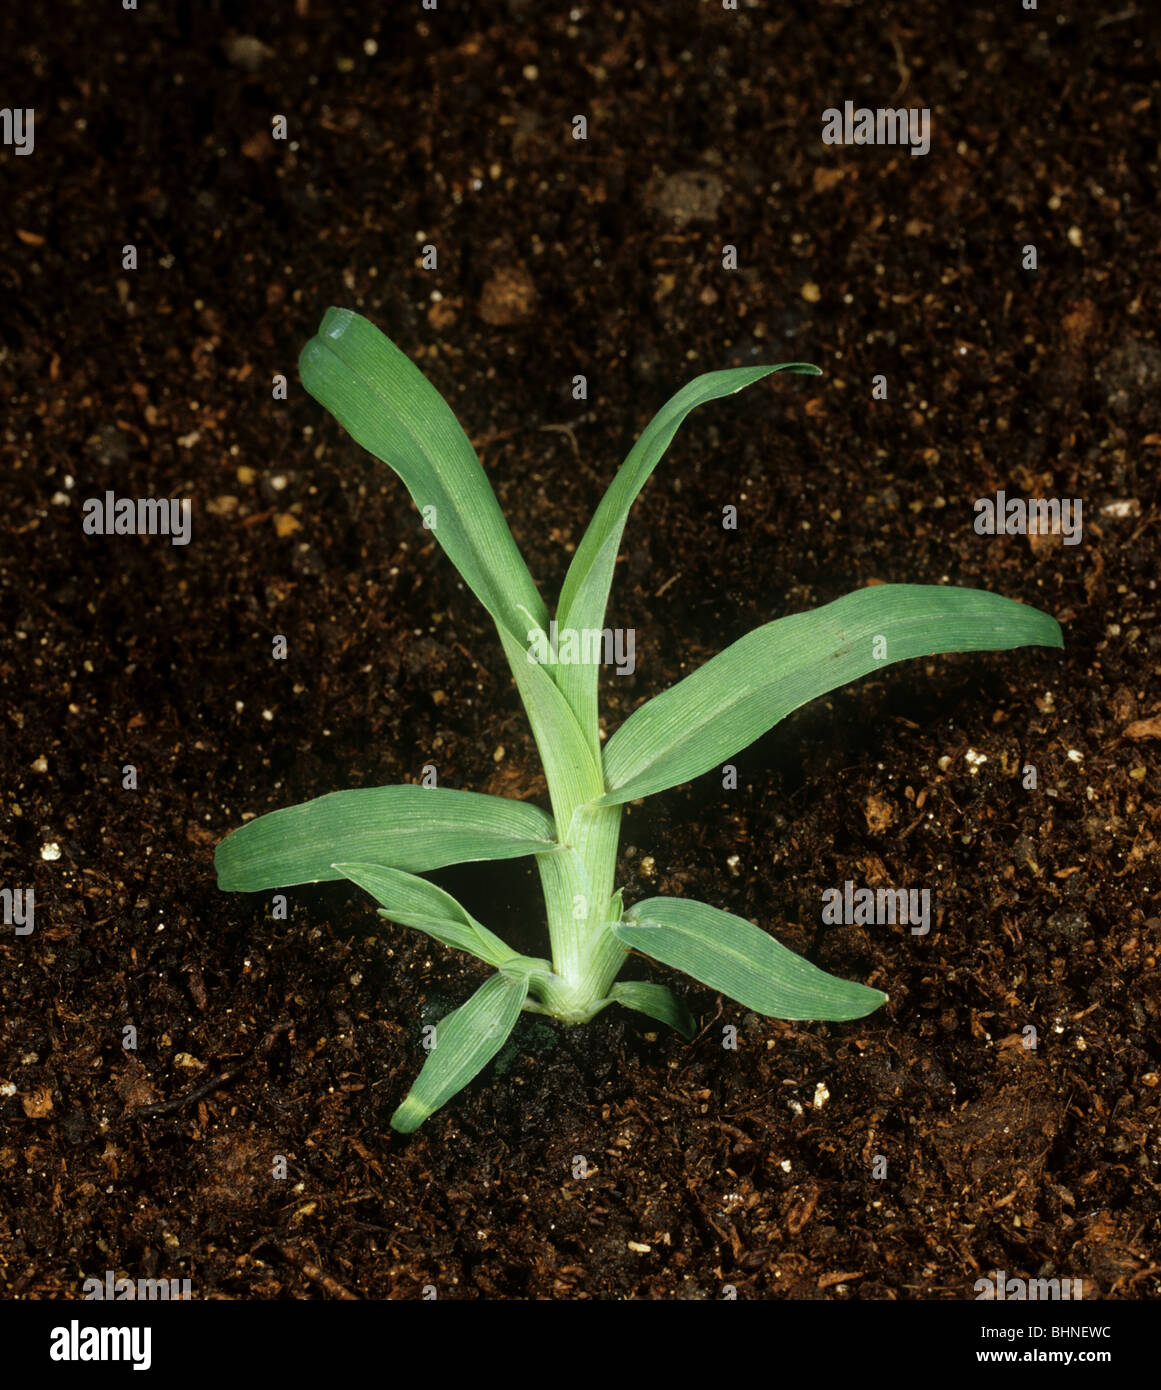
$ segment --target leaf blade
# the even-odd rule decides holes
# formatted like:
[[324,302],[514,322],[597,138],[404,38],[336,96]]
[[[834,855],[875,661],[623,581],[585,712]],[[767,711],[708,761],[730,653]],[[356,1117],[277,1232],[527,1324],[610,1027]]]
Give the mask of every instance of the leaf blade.
[[696,1022],[688,1008],[668,987],[655,982],[639,981],[618,981],[610,988],[610,997],[623,1006],[644,1014],[673,1028],[688,1042],[696,1034]]
[[369,320],[353,311],[331,307],[299,356],[299,372],[304,386],[359,444],[398,473],[419,509],[436,508],[432,534],[493,618],[514,633],[521,631],[521,606],[542,624],[548,613],[476,454],[450,406],[414,363]]
[[448,946],[466,951],[496,968],[517,957],[517,953],[470,914],[451,894],[412,874],[376,864],[344,862],[332,865],[343,876],[375,897],[383,909],[381,915],[399,924],[421,931]]
[[409,358],[368,320],[355,312],[331,307],[299,357],[302,383],[362,447],[387,464],[402,479],[418,508],[435,507],[434,537],[494,620],[532,726],[556,803],[574,768],[581,768],[579,799],[587,801],[603,786],[598,745],[586,743],[573,713],[548,671],[529,662],[525,634],[547,624],[547,609],[524,562],[482,466],[450,406]]
[[[720,370],[700,375],[676,393],[656,413],[632,447],[599,504],[571,561],[557,605],[558,626],[580,632],[602,629],[618,551],[630,509],[687,415],[699,406],[733,394],[776,372],[821,376],[820,369],[806,362]],[[556,679],[593,747],[599,748],[597,705],[598,668],[594,665],[563,665],[555,669]]]
[[639,902],[613,930],[618,939],[663,964],[679,970],[764,1016],[803,1021],[844,1021],[865,1016],[886,1002],[889,996],[871,987],[829,975],[739,916],[694,900],[657,897]]
[[[1058,622],[1039,610],[982,590],[936,585],[881,585],[858,590],[822,607],[785,617],[753,630],[666,691],[636,709],[614,734],[604,749],[606,792],[595,804],[613,805],[664,790],[704,773],[761,736],[792,711],[815,698],[895,661],[954,651],[1001,650],[1027,645],[1064,646]],[[887,656],[874,657],[874,638],[887,638]]]
[[517,1022],[529,989],[527,977],[518,979],[499,973],[490,977],[464,1004],[443,1019],[436,1027],[436,1044],[407,1095],[390,1119],[391,1127],[401,1133],[411,1133],[433,1113],[473,1080],[501,1048]]
[[337,862],[377,863],[413,873],[432,870],[451,864],[550,852],[556,848],[554,821],[545,812],[528,803],[456,789],[392,785],[335,792],[261,815],[227,835],[216,848],[214,862],[222,891],[257,891],[343,877],[332,866]]

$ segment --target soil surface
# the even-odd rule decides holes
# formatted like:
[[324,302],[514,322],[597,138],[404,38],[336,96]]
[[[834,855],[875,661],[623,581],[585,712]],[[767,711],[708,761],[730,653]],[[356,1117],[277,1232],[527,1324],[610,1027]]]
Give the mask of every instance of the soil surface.
[[[367,7],[302,0],[283,16],[233,3],[113,8],[72,0],[50,27],[12,6],[0,20],[6,99],[35,110],[35,149],[2,148],[2,739],[0,887],[35,890],[35,931],[0,935],[0,1287],[7,1298],[75,1297],[89,1276],[190,1278],[195,1298],[688,1298],[969,1299],[984,1276],[1083,1278],[1086,1297],[1156,1298],[1161,1290],[1160,599],[1159,18],[1155,7],[787,4],[503,4]],[[1067,646],[904,663],[808,706],[738,756],[735,791],[717,773],[628,809],[620,862],[627,903],[659,892],[699,898],[759,922],[827,970],[889,991],[890,1006],[854,1025],[768,1021],[636,957],[628,974],[671,982],[703,1025],[694,1044],[614,1007],[576,1030],[528,1014],[495,1065],[407,1139],[387,1123],[422,1062],[421,1027],[468,997],[486,968],[378,919],[368,895],[338,884],[289,890],[286,921],[268,897],[219,894],[212,849],[243,818],[344,787],[418,780],[430,762],[445,785],[546,801],[535,750],[490,622],[421,524],[400,482],[355,445],[299,386],[295,358],[330,303],[365,312],[419,363],[461,417],[549,600],[617,463],[658,406],[698,371],[764,361],[813,360],[824,378],[777,377],[691,415],[634,510],[617,570],[609,622],[637,630],[637,672],[602,684],[606,728],[753,626],[875,582],[955,582],[1023,599],[1059,617]],[[543,906],[530,860],[434,875],[518,948],[544,951]],[[975,534],[973,503],[997,492],[1083,500],[1083,541]],[[930,151],[822,144],[822,111],[845,103],[930,110]],[[82,534],[82,503],[105,495],[192,498],[192,540]],[[822,925],[822,893],[846,883],[931,890],[932,929]]]

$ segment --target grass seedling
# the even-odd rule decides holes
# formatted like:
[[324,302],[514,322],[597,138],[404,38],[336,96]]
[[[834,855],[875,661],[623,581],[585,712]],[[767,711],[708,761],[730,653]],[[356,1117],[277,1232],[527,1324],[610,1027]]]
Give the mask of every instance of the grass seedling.
[[[1064,645],[1057,621],[1034,608],[987,592],[962,587],[890,584],[861,589],[812,611],[787,616],[757,628],[632,713],[602,747],[598,722],[598,649],[614,568],[629,510],[685,417],[698,406],[736,392],[776,372],[821,375],[803,362],[722,370],[698,376],[665,404],[645,429],[612,482],[573,556],[552,622],[474,451],[450,408],[413,363],[363,316],[332,308],[300,356],[300,374],[307,389],[359,443],[400,475],[435,538],[494,620],[544,766],[552,814],[527,802],[452,789],[398,785],[340,791],[261,816],[226,837],[214,856],[220,889],[256,891],[345,877],[379,901],[381,916],[477,957],[493,970],[475,994],[438,1024],[434,1048],[390,1123],[409,1133],[473,1079],[499,1051],[524,1009],[580,1025],[614,1002],[693,1035],[696,1026],[686,1006],[662,983],[616,980],[631,948],[762,1014],[781,1019],[842,1021],[862,1017],[887,1001],[883,992],[827,974],[739,916],[696,901],[658,896],[625,907],[615,881],[621,807],[715,769],[804,703],[896,661],[948,652]],[[551,959],[520,955],[422,874],[450,864],[534,855],[544,891]]]

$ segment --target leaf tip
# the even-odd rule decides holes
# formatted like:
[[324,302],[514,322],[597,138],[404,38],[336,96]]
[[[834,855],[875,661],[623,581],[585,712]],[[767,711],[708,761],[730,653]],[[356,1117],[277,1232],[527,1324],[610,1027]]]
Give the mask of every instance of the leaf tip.
[[888,1003],[890,998],[889,994],[869,986],[862,986],[867,994],[873,997],[873,1001],[855,1017],[865,1017],[878,1010]]
[[353,310],[330,306],[325,313],[319,327],[318,336],[336,339],[341,338],[355,319],[359,317]]
[[215,849],[213,859],[213,865],[217,881],[217,887],[219,891],[236,891],[236,886],[232,878],[230,860],[232,852],[226,849],[231,836],[227,835],[218,844]]

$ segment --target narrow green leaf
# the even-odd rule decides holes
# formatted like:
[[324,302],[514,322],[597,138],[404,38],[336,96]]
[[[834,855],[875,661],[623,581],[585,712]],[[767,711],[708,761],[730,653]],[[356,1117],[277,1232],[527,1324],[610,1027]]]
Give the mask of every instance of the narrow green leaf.
[[610,997],[626,1007],[642,1013],[672,1027],[688,1041],[696,1033],[696,1023],[688,1008],[668,987],[656,983],[637,981],[619,981],[610,988]]
[[[617,556],[629,511],[686,416],[698,406],[737,392],[771,374],[784,371],[794,374],[821,375],[820,369],[804,362],[713,371],[696,377],[663,405],[638,438],[602,499],[576,551],[564,581],[557,610],[558,627],[580,633],[602,629]],[[597,697],[599,668],[595,663],[554,666],[555,679],[566,696],[593,748],[599,748]]]
[[381,915],[397,923],[423,932],[448,946],[465,951],[496,967],[519,957],[506,943],[476,920],[452,895],[416,875],[378,865],[346,862],[332,865],[335,870],[373,895],[384,909]]
[[433,507],[431,533],[497,623],[520,635],[529,627],[523,608],[542,626],[548,614],[474,450],[450,407],[409,358],[368,320],[353,311],[330,307],[315,337],[307,343],[298,359],[303,385],[362,446],[397,472],[420,510]]
[[1064,646],[1059,623],[1039,609],[978,589],[924,585],[881,585],[858,590],[822,607],[776,620],[748,633],[677,684],[639,707],[607,742],[604,758],[606,793],[595,804],[613,805],[661,791],[706,772],[754,741],[791,712],[815,698],[894,662],[938,653],[1006,649],[1029,645]]
[[226,891],[254,891],[343,877],[333,866],[338,862],[375,863],[411,872],[424,872],[460,862],[500,859],[547,852],[556,849],[554,821],[539,808],[519,801],[455,789],[406,786],[385,786],[339,791],[262,815],[231,833],[216,847],[215,860],[219,888]]
[[636,904],[613,932],[625,944],[666,965],[682,971],[762,1015],[789,1020],[843,1021],[865,1016],[887,1001],[888,996],[873,988],[833,977],[794,953],[748,921],[730,913],[697,901],[657,897]]
[[447,1016],[437,1025],[434,1047],[407,1096],[392,1116],[391,1127],[401,1133],[411,1133],[430,1115],[470,1082],[498,1052],[516,1024],[528,992],[528,977],[518,978],[499,973],[489,978],[466,1003]]
[[[546,667],[529,662],[528,632],[546,627],[548,613],[515,543],[488,479],[452,410],[414,364],[368,320],[351,311],[331,308],[300,356],[300,373],[305,387],[364,448],[388,464],[403,480],[418,508],[433,520],[432,533],[494,620],[530,720],[555,801],[572,806],[571,791],[586,802],[604,789],[597,744],[587,744],[575,717]],[[361,857],[342,851],[342,858]]]

